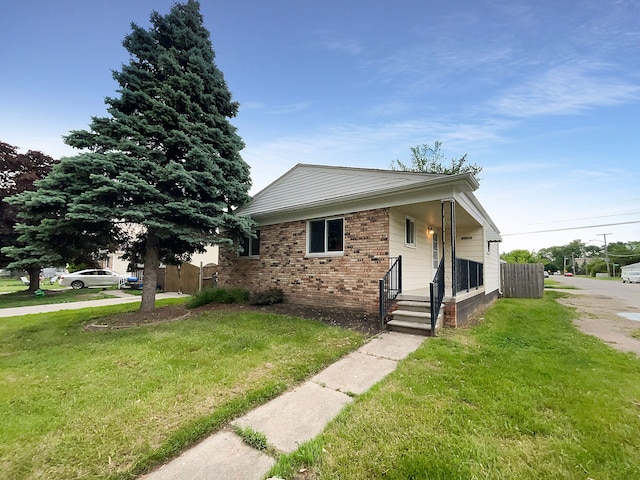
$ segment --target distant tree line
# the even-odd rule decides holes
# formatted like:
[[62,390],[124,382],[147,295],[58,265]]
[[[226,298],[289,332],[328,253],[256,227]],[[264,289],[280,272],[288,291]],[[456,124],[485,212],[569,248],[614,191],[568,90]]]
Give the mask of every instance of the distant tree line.
[[622,266],[640,262],[640,241],[620,242],[612,242],[607,245],[606,252],[604,245],[588,245],[580,240],[575,240],[565,245],[543,248],[537,251],[518,249],[501,254],[501,259],[509,263],[542,263],[547,271],[554,272],[558,271],[562,272],[569,271],[577,274],[595,276],[596,273],[604,273],[608,271],[612,275],[619,275]]

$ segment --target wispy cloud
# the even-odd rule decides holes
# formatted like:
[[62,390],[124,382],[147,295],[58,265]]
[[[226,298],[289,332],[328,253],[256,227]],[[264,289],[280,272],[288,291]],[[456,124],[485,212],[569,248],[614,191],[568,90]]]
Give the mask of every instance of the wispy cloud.
[[287,104],[274,107],[267,110],[269,114],[279,115],[295,113],[304,110],[308,108],[312,104],[309,102],[296,102],[298,103]]
[[397,158],[406,159],[409,155],[409,147],[438,140],[443,141],[447,158],[463,154],[473,146],[476,153],[483,144],[499,141],[503,125],[496,123],[479,124],[443,123],[433,121],[415,120],[371,125],[361,125],[346,123],[280,137],[266,142],[249,144],[243,152],[243,158],[251,165],[255,191],[261,189],[297,163],[309,163],[380,168],[388,168],[391,162]]
[[261,110],[263,114],[276,115],[282,115],[300,112],[308,108],[313,104],[310,102],[299,102],[287,104],[275,105],[270,105],[264,102],[250,101],[248,102],[241,102],[241,111],[250,110]]
[[498,174],[503,174],[522,173],[542,171],[550,169],[556,168],[557,164],[550,162],[541,162],[519,161],[518,162],[508,163],[503,163],[486,167],[482,170],[487,173]]
[[509,89],[502,95],[490,101],[489,105],[500,114],[517,117],[528,117],[542,115],[558,115],[575,114],[592,108],[618,105],[640,99],[640,86],[606,74],[607,65],[583,62],[570,65],[564,65],[552,68],[528,80],[521,85]]
[[352,55],[357,55],[362,53],[364,49],[361,43],[355,40],[351,39],[332,39],[324,42],[323,46],[328,49],[346,53]]
[[314,39],[311,44],[313,48],[321,50],[327,50],[354,56],[359,55],[365,52],[365,47],[361,40],[357,39],[354,35],[347,33],[336,33],[335,31],[326,29],[319,29],[312,33]]

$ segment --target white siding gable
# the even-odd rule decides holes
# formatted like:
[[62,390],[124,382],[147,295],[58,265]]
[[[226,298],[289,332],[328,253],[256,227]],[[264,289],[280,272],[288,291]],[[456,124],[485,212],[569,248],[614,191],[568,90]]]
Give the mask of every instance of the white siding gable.
[[301,208],[318,204],[318,202],[335,201],[406,187],[438,179],[447,176],[443,175],[354,168],[299,164],[256,195],[249,204],[239,209],[238,213],[244,215],[252,215],[278,211],[295,207]]

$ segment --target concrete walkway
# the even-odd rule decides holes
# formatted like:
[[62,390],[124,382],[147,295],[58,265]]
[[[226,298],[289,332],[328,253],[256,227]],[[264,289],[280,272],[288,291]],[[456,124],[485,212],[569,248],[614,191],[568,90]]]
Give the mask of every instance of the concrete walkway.
[[[283,452],[290,453],[303,443],[312,439],[322,432],[328,422],[338,414],[344,406],[353,401],[353,394],[362,394],[395,369],[399,361],[418,348],[427,337],[387,332],[378,336],[359,349],[333,364],[303,384],[248,413],[234,422],[237,426],[250,428],[265,435],[270,445]],[[140,478],[147,480],[255,480],[261,480],[275,463],[275,459],[246,445],[238,436],[229,431],[222,431],[214,434],[157,470]]]
[[[106,293],[117,296],[115,298],[54,304],[47,304],[23,307],[5,308],[0,308],[0,317],[7,317],[34,314],[46,313],[64,310],[79,309],[83,308],[105,306],[118,304],[140,302],[141,296],[132,295],[128,293],[118,290],[110,290]],[[186,295],[171,292],[165,293],[158,293],[155,300],[166,298],[176,298],[183,297]]]

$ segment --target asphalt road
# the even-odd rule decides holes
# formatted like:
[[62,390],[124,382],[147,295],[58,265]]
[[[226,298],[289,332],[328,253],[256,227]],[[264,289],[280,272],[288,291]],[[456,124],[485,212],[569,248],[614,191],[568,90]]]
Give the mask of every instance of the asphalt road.
[[567,277],[554,275],[550,278],[562,284],[579,288],[571,293],[593,295],[603,295],[614,299],[620,302],[621,307],[625,306],[640,310],[640,284],[634,284],[624,283],[620,280],[609,280],[580,277]]

